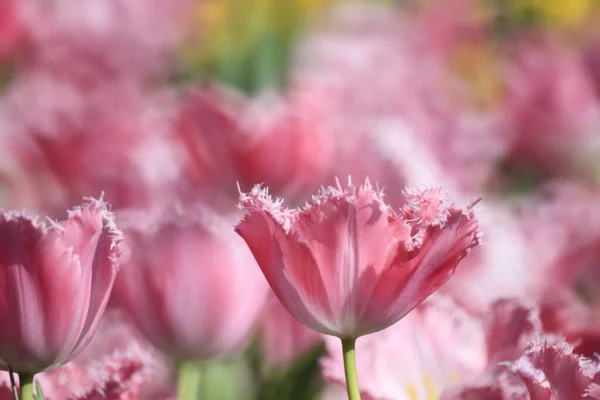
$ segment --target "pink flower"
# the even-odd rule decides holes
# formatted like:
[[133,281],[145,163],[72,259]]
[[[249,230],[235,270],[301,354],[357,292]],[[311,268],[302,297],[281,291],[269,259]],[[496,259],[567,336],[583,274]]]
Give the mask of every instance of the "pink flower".
[[21,214],[10,212],[0,212],[0,241],[3,245],[0,255],[0,319],[4,328],[0,331],[0,366],[5,369],[11,367],[18,372],[34,373],[58,367],[72,359],[88,344],[95,332],[108,300],[118,269],[120,233],[113,224],[113,217],[102,201],[92,200],[86,205],[70,211],[65,221],[47,226]]
[[[165,193],[171,193],[165,188],[178,178],[180,167],[170,141],[171,127],[170,114],[174,102],[169,93],[143,93],[133,85],[104,81],[101,87],[91,90],[75,85],[69,78],[63,79],[40,70],[32,70],[13,81],[7,89],[5,98],[6,124],[3,140],[19,163],[20,168],[15,168],[20,175],[26,174],[27,181],[11,179],[17,191],[23,191],[25,186],[31,185],[33,203],[27,206],[52,211],[91,191],[105,191],[107,199],[116,207],[146,206],[153,203]],[[56,195],[51,190],[54,182]]]
[[[536,309],[516,301],[506,300],[494,302],[484,315],[476,316],[471,315],[448,298],[433,296],[393,327],[357,340],[357,355],[358,373],[362,383],[362,391],[368,398],[378,400],[430,399],[462,389],[459,385],[471,383],[474,379],[495,373],[498,363],[513,361],[519,358],[532,339],[542,334]],[[324,378],[342,385],[345,381],[343,365],[337,341],[327,340],[328,353],[322,363]]]
[[375,191],[368,182],[358,188],[349,182],[347,189],[339,186],[324,189],[303,209],[283,209],[281,200],[274,201],[266,190],[256,186],[249,194],[240,194],[240,204],[250,212],[235,229],[246,241],[275,294],[292,315],[308,327],[319,332],[346,338],[354,338],[383,329],[395,323],[436,290],[451,277],[459,261],[478,243],[477,222],[471,206],[465,210],[455,207],[440,189],[429,187],[404,192],[405,205],[397,212],[383,202],[382,193]]
[[572,347],[564,342],[560,342],[553,345],[543,342],[534,342],[527,348],[522,357],[513,362],[500,365],[495,376],[490,382],[479,385],[474,385],[458,393],[445,395],[442,400],[467,400],[484,399],[502,400],[521,399],[544,400],[583,400],[587,398],[597,398],[600,379],[600,365],[597,359],[586,359],[572,353]]
[[[323,106],[328,97],[308,90],[291,89],[285,98],[266,93],[255,99],[249,99],[233,90],[215,86],[208,89],[190,91],[182,104],[179,121],[179,133],[191,166],[190,171],[200,183],[208,181],[216,186],[230,183],[232,179],[251,185],[262,182],[279,192],[296,194],[307,188],[316,188],[324,176],[330,172],[335,144],[327,123],[328,117]],[[235,190],[231,185],[223,189]]]
[[[432,297],[394,326],[366,337],[357,340],[357,363],[362,392],[371,399],[380,400],[430,399],[439,397],[441,391],[482,373],[486,365],[485,342],[481,321],[469,315],[446,299]],[[344,369],[338,341],[327,339],[328,354],[321,363],[325,379],[343,385],[345,384]]]
[[442,293],[449,295],[463,307],[473,313],[486,312],[495,301],[505,298],[518,298],[524,300],[530,300],[540,287],[541,279],[546,278],[535,267],[540,258],[540,252],[532,250],[531,242],[532,234],[526,234],[522,228],[522,217],[515,210],[511,203],[498,199],[494,199],[491,195],[486,197],[486,205],[477,215],[480,228],[485,232],[485,245],[465,260],[451,281],[441,289]]
[[0,4],[0,63],[2,63],[12,56],[19,48],[26,34],[26,30],[21,17],[20,16],[17,1],[10,0],[4,1]]
[[[478,192],[492,180],[498,161],[504,157],[509,144],[506,132],[506,121],[497,110],[481,110],[472,105],[472,95],[444,66],[445,62],[431,47],[431,32],[426,32],[412,20],[398,12],[401,8],[385,8],[371,3],[358,5],[346,3],[336,7],[327,29],[311,34],[301,48],[299,62],[292,72],[292,87],[311,87],[313,92],[321,91],[323,95],[318,104],[335,127],[336,155],[333,165],[337,176],[350,174],[359,179],[368,176],[390,189],[390,202],[394,204],[396,190],[409,184],[440,183],[451,190],[454,186],[469,192]],[[457,0],[448,7],[460,6]]]
[[530,293],[542,306],[554,308],[555,313],[552,329],[568,335],[572,332],[591,329],[596,330],[600,319],[600,298],[597,293],[600,282],[600,269],[597,264],[600,259],[600,217],[598,205],[599,188],[570,183],[547,185],[534,196],[528,198],[523,207],[522,228],[524,236],[528,238],[528,246],[536,256],[530,268],[539,277],[537,286]]
[[190,207],[186,209],[168,210],[152,215],[140,211],[120,214],[120,219],[128,238],[128,256],[122,261],[127,267],[115,284],[115,302],[123,307],[146,338],[155,346],[167,355],[179,361],[194,359],[207,359],[232,354],[247,342],[260,315],[268,289],[242,240],[234,234],[227,219],[203,207]]
[[591,168],[595,168],[599,145],[596,132],[600,123],[600,102],[594,87],[594,82],[579,53],[566,44],[549,35],[522,38],[513,43],[504,63],[504,76],[507,89],[506,110],[515,134],[512,152],[512,157],[514,161],[536,169],[543,174],[562,175],[585,172],[589,173]]
[[328,129],[327,117],[319,101],[324,97],[319,93],[303,92],[295,88],[288,99],[265,95],[252,103],[240,120],[240,132],[235,142],[234,153],[236,157],[236,164],[242,181],[249,184],[264,182],[267,186],[282,188],[286,193],[295,192],[307,188],[317,188],[319,183],[330,170],[334,148],[334,139]]
[[84,351],[72,361],[61,368],[43,373],[37,376],[47,397],[51,399],[75,399],[98,398],[103,394],[109,398],[127,399],[126,398],[163,400],[173,394],[173,385],[169,362],[142,338],[126,315],[119,310],[111,309],[106,312],[94,338]]
[[56,75],[69,78],[88,86],[101,85],[104,80],[146,78],[164,68],[182,33],[178,23],[189,5],[189,0],[177,0],[167,3],[155,0],[138,1],[108,0],[94,0],[83,2],[72,0],[59,0],[49,4],[43,1],[34,0],[25,2],[18,2],[27,28],[30,32],[30,48],[24,59],[24,67],[41,66]]

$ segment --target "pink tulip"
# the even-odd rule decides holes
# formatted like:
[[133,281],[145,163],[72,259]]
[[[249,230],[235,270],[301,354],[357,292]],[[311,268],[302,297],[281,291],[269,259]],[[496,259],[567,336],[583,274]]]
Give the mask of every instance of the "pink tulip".
[[207,209],[191,207],[185,210],[170,210],[151,216],[141,212],[119,215],[128,239],[128,256],[122,261],[127,267],[120,276],[115,286],[115,302],[122,306],[145,337],[162,352],[178,361],[213,358],[228,355],[236,351],[247,342],[263,307],[267,288],[249,252],[240,238],[236,236],[227,220]]
[[60,366],[73,358],[89,343],[95,332],[108,300],[118,269],[120,233],[113,224],[113,216],[102,201],[92,199],[87,205],[70,211],[65,221],[46,225],[19,213],[0,211],[0,243],[4,244],[0,256],[0,319],[3,327],[0,331],[0,366],[4,369],[11,367],[16,371],[30,374]]
[[[371,400],[394,400],[439,398],[440,394],[460,392],[464,385],[493,373],[499,363],[513,361],[519,358],[532,340],[542,334],[537,309],[513,300],[504,300],[494,303],[483,316],[472,316],[448,298],[432,296],[399,323],[385,330],[357,340],[358,371],[362,381],[362,391]],[[339,344],[336,340],[327,339],[328,355],[322,360],[323,374],[326,380],[344,385],[344,369],[338,350]]]
[[[357,355],[358,373],[362,383],[361,388],[364,395],[373,400],[396,400],[437,398],[442,391],[467,379],[481,374],[486,364],[485,343],[481,320],[472,317],[447,299],[432,297],[408,315],[399,323],[385,330],[357,340]],[[328,381],[344,385],[344,370],[338,341],[327,339],[328,354],[321,362],[324,377]]]
[[10,1],[3,1],[0,5],[0,63],[4,62],[15,54],[23,43],[27,33],[20,15],[19,14],[18,1],[8,0]]
[[600,364],[597,359],[585,359],[573,353],[573,348],[565,342],[560,342],[553,345],[543,342],[531,343],[521,358],[513,362],[499,364],[492,380],[488,379],[480,384],[475,384],[456,393],[449,393],[443,396],[442,400],[474,400],[481,399],[500,400],[521,399],[544,400],[571,400],[598,399],[598,384],[600,380]]
[[184,146],[183,151],[188,157],[188,173],[193,174],[192,178],[202,183],[209,182],[215,186],[228,185],[222,189],[236,189],[229,184],[233,179],[249,185],[259,182],[264,182],[278,192],[298,194],[307,188],[316,188],[321,180],[330,170],[335,144],[329,128],[326,104],[330,98],[311,88],[292,88],[285,98],[269,94],[253,99],[248,98],[233,90],[215,86],[201,90],[190,90],[182,104],[179,119],[178,132]]
[[534,168],[543,175],[568,176],[575,174],[589,174],[595,170],[598,151],[597,129],[600,124],[600,100],[594,88],[594,82],[587,69],[580,53],[569,45],[550,35],[539,35],[528,37],[523,37],[511,44],[503,66],[506,89],[506,99],[505,110],[515,133],[511,156],[511,160],[519,164]]
[[41,374],[37,376],[47,397],[53,399],[104,399],[148,399],[163,400],[173,393],[172,374],[169,363],[145,341],[141,339],[140,335],[126,315],[119,310],[111,309],[106,312],[94,338],[84,351],[72,361],[61,368]]
[[250,212],[235,229],[246,241],[275,294],[292,315],[311,329],[322,333],[351,339],[386,328],[400,319],[435,291],[452,276],[459,262],[479,241],[477,220],[471,206],[465,210],[455,207],[440,189],[429,187],[404,192],[405,205],[397,212],[383,202],[382,193],[375,191],[368,182],[359,188],[349,183],[346,189],[340,185],[322,190],[305,208],[292,210],[282,208],[282,201],[272,199],[267,190],[256,186],[249,194],[240,194],[240,204]]
[[529,197],[523,207],[523,215],[521,219],[523,235],[527,238],[527,246],[536,257],[529,268],[533,275],[538,277],[538,283],[528,293],[545,308],[552,308],[554,313],[551,329],[563,335],[569,335],[576,331],[592,329],[597,331],[600,318],[600,298],[597,293],[600,282],[600,269],[598,265],[600,258],[600,217],[598,205],[599,188],[573,183],[564,183],[547,185],[534,196]]

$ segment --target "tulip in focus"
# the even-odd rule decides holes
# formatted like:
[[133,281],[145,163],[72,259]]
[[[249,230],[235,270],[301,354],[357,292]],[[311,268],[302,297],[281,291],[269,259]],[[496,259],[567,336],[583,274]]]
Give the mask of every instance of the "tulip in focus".
[[74,358],[91,340],[103,315],[119,266],[119,243],[122,237],[121,232],[116,229],[112,215],[101,200],[92,200],[87,204],[70,211],[66,220],[58,223],[52,222],[47,225],[20,213],[0,211],[0,242],[2,246],[0,253],[0,319],[3,327],[0,331],[0,369],[16,371],[20,375],[22,399],[31,399],[33,374],[58,367]]
[[348,395],[351,400],[360,398],[354,362],[354,344],[357,337],[385,329],[399,320],[434,292],[452,276],[458,264],[479,241],[478,224],[472,209],[474,203],[466,209],[456,208],[440,188],[426,187],[420,190],[404,190],[405,205],[396,212],[383,202],[383,194],[373,189],[369,182],[357,188],[350,180],[346,189],[340,186],[324,189],[302,209],[283,209],[281,200],[273,200],[268,191],[257,186],[251,192],[240,194],[240,206],[250,212],[235,229],[246,241],[275,294],[292,315],[312,330],[342,338]]
[[150,216],[145,213],[133,212],[120,214],[119,218],[128,239],[127,254],[123,261],[127,268],[115,284],[115,301],[128,313],[139,330],[153,345],[176,362],[178,367],[179,398],[186,398],[181,390],[196,390],[187,379],[197,371],[194,361],[204,361],[231,355],[246,344],[259,317],[267,294],[267,286],[260,275],[248,250],[234,233],[226,219],[203,207],[190,207],[183,210],[169,210]]

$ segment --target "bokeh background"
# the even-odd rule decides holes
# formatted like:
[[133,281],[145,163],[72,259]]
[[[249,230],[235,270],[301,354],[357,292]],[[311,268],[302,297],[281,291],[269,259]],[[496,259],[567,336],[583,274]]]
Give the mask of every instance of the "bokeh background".
[[[473,318],[485,314],[496,300],[509,297],[528,301],[539,311],[542,328],[572,341],[583,356],[600,352],[600,2],[595,0],[396,0],[366,1],[300,0],[1,0],[0,11],[0,206],[61,219],[86,196],[103,197],[124,225],[149,218],[168,205],[177,204],[185,211],[199,203],[225,218],[231,231],[241,216],[236,207],[239,192],[261,183],[292,206],[304,204],[320,187],[351,176],[355,183],[369,179],[385,191],[388,204],[400,208],[402,188],[430,183],[444,187],[458,204],[483,197],[479,215],[487,244],[470,255],[442,293]],[[265,293],[244,299],[260,309],[236,351],[205,358],[202,385],[205,399],[312,399],[335,395],[336,385],[324,339],[297,324],[265,288]],[[399,382],[418,369],[418,378],[401,383],[398,397],[370,393],[373,399],[437,399],[450,384],[431,385],[426,364],[399,367],[382,361],[377,366]],[[173,363],[156,355],[160,369],[135,381],[147,389],[144,399],[167,399],[174,392]],[[113,327],[132,319],[119,313],[123,301],[116,296],[106,317]],[[93,351],[110,351],[100,341],[117,335],[101,329]],[[124,270],[132,249],[125,229]],[[142,337],[129,332],[129,342],[144,343]],[[203,252],[191,256],[202,269]]]

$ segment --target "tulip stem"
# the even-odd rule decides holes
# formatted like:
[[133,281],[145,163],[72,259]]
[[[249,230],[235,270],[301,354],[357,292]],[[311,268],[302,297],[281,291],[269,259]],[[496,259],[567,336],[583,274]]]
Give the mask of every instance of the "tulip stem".
[[189,361],[185,361],[178,364],[177,371],[177,387],[178,399],[183,400],[194,400],[198,399],[201,392],[203,370],[201,365],[197,363]]
[[21,400],[34,400],[33,393],[33,374],[19,373],[20,392],[20,396]]
[[346,382],[348,397],[349,400],[361,400],[356,367],[355,350],[355,339],[342,339],[342,345],[344,365]]

